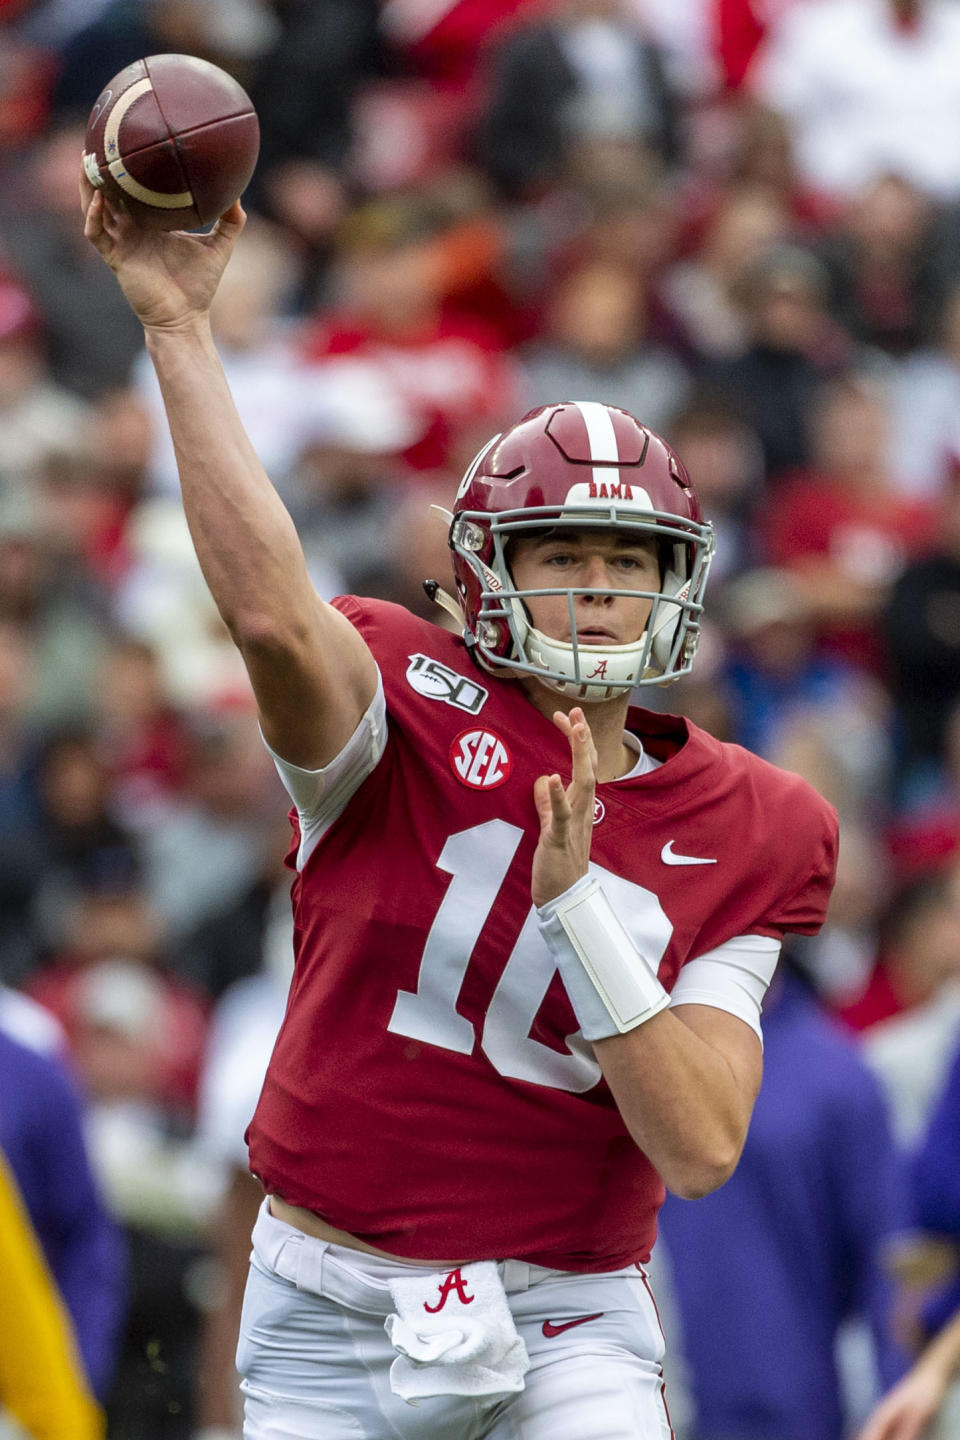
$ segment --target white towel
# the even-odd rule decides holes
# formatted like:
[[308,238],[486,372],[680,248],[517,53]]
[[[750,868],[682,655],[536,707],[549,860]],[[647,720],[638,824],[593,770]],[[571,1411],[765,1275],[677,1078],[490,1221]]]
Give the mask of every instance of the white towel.
[[390,1280],[389,1289],[397,1311],[386,1318],[385,1329],[398,1354],[390,1369],[391,1391],[412,1405],[430,1396],[449,1395],[478,1396],[521,1392],[530,1362],[523,1340],[518,1335],[495,1263],[487,1261],[474,1263],[446,1272]]

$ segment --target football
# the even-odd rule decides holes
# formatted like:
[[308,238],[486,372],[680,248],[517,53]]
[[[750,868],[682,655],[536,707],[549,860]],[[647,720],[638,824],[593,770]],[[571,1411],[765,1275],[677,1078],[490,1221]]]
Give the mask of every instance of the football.
[[88,117],[83,164],[88,180],[142,225],[162,230],[203,228],[217,219],[242,194],[254,171],[259,147],[259,123],[253,106],[242,86],[221,68],[194,56],[171,53],[141,58],[118,73],[103,90]]

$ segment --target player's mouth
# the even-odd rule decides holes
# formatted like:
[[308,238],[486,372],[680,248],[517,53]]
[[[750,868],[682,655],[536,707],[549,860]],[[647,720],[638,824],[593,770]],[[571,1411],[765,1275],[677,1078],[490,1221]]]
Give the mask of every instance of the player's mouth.
[[602,627],[587,627],[577,631],[577,642],[581,645],[604,645],[618,643],[618,637],[611,631]]

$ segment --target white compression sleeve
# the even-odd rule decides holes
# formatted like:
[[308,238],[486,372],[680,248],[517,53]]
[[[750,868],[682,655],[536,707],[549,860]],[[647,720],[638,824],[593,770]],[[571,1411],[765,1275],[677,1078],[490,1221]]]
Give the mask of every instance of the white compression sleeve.
[[597,879],[586,875],[560,896],[539,908],[540,930],[556,962],[585,1039],[591,1041],[626,1032],[647,1021],[668,1006],[670,998],[650,964],[640,954],[612,908]]

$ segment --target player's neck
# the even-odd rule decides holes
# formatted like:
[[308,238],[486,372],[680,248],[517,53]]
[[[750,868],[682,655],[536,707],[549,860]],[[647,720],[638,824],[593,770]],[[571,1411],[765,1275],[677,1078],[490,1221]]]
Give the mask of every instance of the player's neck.
[[[630,698],[628,692],[606,701],[586,704],[583,708],[591,730],[598,757],[598,781],[605,782],[619,778],[634,768],[637,762],[637,754],[624,744],[623,737]],[[565,697],[532,677],[523,683],[526,693],[532,704],[549,720],[558,709],[568,714],[573,707],[583,703],[577,699]]]

